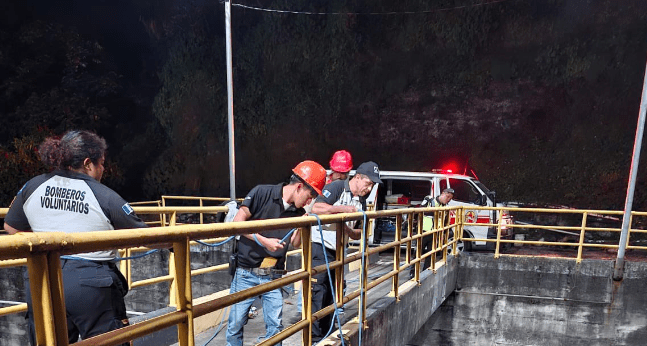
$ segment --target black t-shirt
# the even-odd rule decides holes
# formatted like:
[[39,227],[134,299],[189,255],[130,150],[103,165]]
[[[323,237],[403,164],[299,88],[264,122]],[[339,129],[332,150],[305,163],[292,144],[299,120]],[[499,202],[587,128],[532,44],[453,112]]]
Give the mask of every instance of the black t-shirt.
[[[334,206],[342,205],[345,206],[354,206],[358,211],[366,209],[366,197],[356,196],[352,194],[348,180],[336,180],[324,187],[321,195],[317,197],[316,202],[318,203],[322,202]],[[329,249],[335,251],[336,249],[336,231],[328,224],[322,226],[322,232],[319,231],[319,227],[317,225],[313,226],[311,236],[314,243],[324,244]],[[355,228],[358,222],[356,221],[350,221],[346,224],[351,228]]]
[[[282,189],[284,184],[276,185],[259,185],[253,188],[243,200],[242,205],[248,208],[251,214],[250,220],[258,220],[301,216],[305,214],[305,210],[291,205],[285,210],[282,198]],[[265,257],[273,257],[278,259],[275,269],[284,269],[285,257],[289,246],[289,239],[286,239],[286,243],[283,249],[275,252],[270,252],[265,248],[257,244],[255,240],[241,236],[238,245],[238,264],[242,267],[251,268],[255,268],[259,267]],[[259,233],[265,237],[282,239],[291,229],[281,229],[261,232]]]

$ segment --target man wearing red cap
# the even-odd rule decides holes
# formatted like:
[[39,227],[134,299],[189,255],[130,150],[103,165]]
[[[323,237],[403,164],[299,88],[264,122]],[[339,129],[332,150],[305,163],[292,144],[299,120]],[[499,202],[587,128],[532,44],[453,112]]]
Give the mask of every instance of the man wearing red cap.
[[[245,198],[233,221],[257,220],[301,216],[305,214],[304,207],[320,194],[325,182],[326,172],[321,165],[313,161],[305,161],[298,164],[293,170],[293,174],[288,184],[268,185],[259,185],[253,188]],[[230,293],[238,292],[273,280],[281,276],[285,271],[285,259],[289,244],[282,240],[290,231],[286,229],[269,231],[241,236],[235,251],[236,258],[236,269],[231,285]],[[267,339],[283,329],[282,323],[283,299],[279,288],[261,295]],[[243,346],[243,328],[248,318],[248,311],[255,298],[250,298],[231,306],[226,337],[228,346]],[[301,242],[300,232],[296,231],[290,238],[290,242],[297,248]]]
[[344,150],[339,150],[334,153],[330,162],[330,166],[331,174],[327,176],[326,181],[326,185],[336,180],[345,180],[348,178],[348,174],[352,168],[353,164],[351,155],[348,151]]

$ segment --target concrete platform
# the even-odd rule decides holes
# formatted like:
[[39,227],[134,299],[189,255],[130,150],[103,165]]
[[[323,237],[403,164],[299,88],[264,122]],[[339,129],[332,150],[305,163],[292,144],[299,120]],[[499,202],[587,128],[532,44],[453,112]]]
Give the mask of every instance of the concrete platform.
[[[256,345],[265,334],[265,325],[263,319],[262,306],[258,300],[254,305],[258,305],[258,315],[254,318],[249,320],[244,330],[244,346]],[[227,325],[226,319],[219,328],[215,326],[195,335],[195,346],[219,346],[226,345],[225,337]],[[301,315],[298,311],[297,300],[299,296],[293,288],[284,288],[283,324],[285,328],[301,319]],[[381,256],[373,256],[369,269],[369,278],[374,279],[392,270],[392,265],[393,253],[386,253]],[[387,296],[391,289],[391,281],[387,280],[373,289],[367,297],[368,306]],[[356,317],[358,309],[358,301],[355,299],[344,305],[344,312],[340,317],[342,325]],[[354,270],[346,273],[347,294],[359,288],[359,271]],[[302,346],[302,333],[298,332],[284,341],[282,346]],[[402,272],[400,278],[402,284],[408,280],[408,272]],[[323,340],[318,344],[322,346],[335,343]],[[179,346],[179,342],[172,345]],[[331,340],[337,339],[331,336]]]

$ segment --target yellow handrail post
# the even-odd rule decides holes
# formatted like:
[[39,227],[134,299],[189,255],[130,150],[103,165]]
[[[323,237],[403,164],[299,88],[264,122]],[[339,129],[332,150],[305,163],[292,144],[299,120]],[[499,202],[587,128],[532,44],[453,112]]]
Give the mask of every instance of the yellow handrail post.
[[[444,216],[444,212],[439,212],[440,218],[439,222],[435,224],[439,227],[433,229],[432,242],[431,248],[432,253],[430,256],[430,267],[433,272],[436,273],[436,256],[437,248],[439,241],[439,230],[443,227],[444,221],[443,222]],[[421,267],[425,264],[421,262]]]
[[[367,220],[367,237],[369,238],[374,235],[374,231],[375,219],[369,218]],[[375,211],[375,205],[372,203],[367,203],[367,206],[366,211]]]
[[503,210],[504,209],[500,209],[498,210],[499,214],[499,220],[497,228],[497,234],[496,241],[494,258],[497,259],[500,257],[500,247],[501,229],[502,227],[503,217],[501,217]]
[[184,242],[173,242],[175,268],[174,277],[176,296],[176,304],[178,311],[186,312],[187,316],[185,320],[178,324],[178,338],[180,346],[194,346],[194,338],[192,298],[190,258],[190,243],[188,237]]
[[463,211],[461,206],[460,208],[456,209],[455,212],[455,224],[453,229],[454,237],[452,245],[452,252],[451,250],[452,255],[456,256],[457,254],[457,245],[459,241],[462,241],[462,215]]
[[[410,267],[411,261],[411,242],[409,239],[406,243],[406,249],[405,258],[406,262]],[[396,234],[401,234],[402,230],[403,217],[401,213],[396,216]],[[407,237],[411,237],[410,231],[407,232]]]
[[[422,256],[422,238],[418,238],[416,241],[416,259],[419,261],[414,265],[415,271],[414,279],[419,285],[420,278],[421,266],[422,264],[420,260]],[[412,232],[413,234],[414,213],[410,213],[408,219],[408,225],[409,235],[411,238]],[[416,234],[419,235],[421,234],[421,228],[417,226]]]
[[[203,217],[203,213],[202,212],[198,215],[200,215],[200,224],[201,224],[205,223],[202,221],[204,221]],[[201,197],[199,201],[199,206],[202,207],[203,207],[203,200]]]
[[171,216],[169,222],[169,226],[174,226],[176,225],[177,211],[173,211],[171,214]]
[[[162,213],[164,214],[161,214],[162,219],[161,220],[161,226],[164,227],[166,226],[166,213]],[[165,201],[165,196],[162,196],[162,207],[164,207],[166,206]]]
[[[344,225],[343,221],[335,224],[336,234],[336,249],[338,249],[335,254],[335,261],[344,261],[345,256],[344,237],[345,239]],[[339,306],[343,302],[344,292],[344,266],[336,268],[334,274],[335,282],[334,282],[336,294],[334,298]]]
[[[130,267],[131,269],[131,260],[121,260],[119,266],[120,270],[122,274],[123,274],[127,281],[128,288],[129,290],[133,287],[131,287],[132,283],[132,277]],[[132,248],[128,248],[123,250],[119,250],[120,255],[121,254],[123,253],[122,257],[130,257],[132,253]]]
[[588,212],[584,212],[583,214],[581,226],[580,236],[577,255],[576,259],[576,263],[581,263],[582,260],[583,246],[585,238],[585,233],[587,221]]
[[69,341],[67,334],[67,326],[66,315],[65,298],[63,286],[61,261],[59,252],[50,252],[47,259],[48,263],[48,272],[52,302],[52,318],[54,322],[56,332],[57,346],[67,346]]
[[175,276],[176,271],[175,264],[176,260],[175,259],[175,253],[170,251],[169,256],[169,275],[173,278],[170,280],[169,295],[169,306],[177,307],[177,302],[176,291],[177,279]]
[[446,264],[447,258],[447,253],[449,238],[449,232],[450,232],[448,228],[449,224],[444,227],[443,226],[442,236],[443,234],[442,249],[442,254],[443,260]]
[[312,345],[312,301],[311,297],[312,271],[312,256],[311,227],[301,227],[302,247],[302,257],[303,269],[310,275],[302,280],[302,319],[308,321],[308,323],[304,328],[302,332],[302,345]]
[[[393,265],[394,271],[397,271],[397,274],[393,276],[392,280],[392,284],[391,295],[398,301],[400,300],[399,295],[399,280],[400,260],[401,256],[400,245],[396,245],[396,246],[393,250],[394,256]],[[400,242],[402,238],[401,237],[401,230],[400,232],[401,227],[396,227],[395,237],[395,241]],[[402,221],[402,217],[399,213],[396,217],[396,224],[401,226]]]
[[[56,345],[57,341],[56,325],[51,317],[54,314],[53,299],[50,288],[50,279],[48,272],[47,254],[43,253],[29,255],[27,259],[29,276],[29,281],[32,303],[31,305],[35,327],[35,336],[37,346]],[[65,322],[65,315],[63,319]]]
[[[168,261],[169,268],[169,273],[173,278],[171,281],[169,291],[169,306],[177,306],[176,288],[177,282],[177,277],[175,276],[176,270],[175,265],[176,261],[174,252],[169,252],[169,263]],[[175,226],[176,212],[172,212],[169,221],[169,227]]]
[[[162,227],[166,226],[165,223],[164,214],[162,213],[159,214],[160,226]],[[159,199],[157,202],[157,206],[160,207],[162,207],[163,206],[161,201]]]
[[[363,233],[360,240],[360,251],[362,251],[364,265],[360,267],[360,299],[358,299],[359,307],[358,312],[358,320],[359,326],[357,327],[363,330],[368,328],[366,317],[366,295],[368,283],[368,269],[369,265],[368,246],[368,240],[365,233]],[[360,315],[362,320],[359,320]]]

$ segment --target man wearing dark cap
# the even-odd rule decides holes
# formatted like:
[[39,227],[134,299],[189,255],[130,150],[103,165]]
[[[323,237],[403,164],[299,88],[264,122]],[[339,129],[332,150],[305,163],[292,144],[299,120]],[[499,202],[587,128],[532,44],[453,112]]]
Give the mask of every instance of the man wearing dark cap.
[[[445,188],[440,195],[432,199],[430,195],[426,197],[421,205],[423,207],[443,207],[447,205],[452,199],[454,194],[454,190],[450,188]],[[423,237],[422,244],[422,254],[426,253],[432,250],[433,236],[427,236]],[[421,271],[426,269],[430,267],[431,257],[426,257]],[[410,274],[410,278],[413,278],[415,274],[415,267],[411,265]],[[447,217],[443,220],[445,225],[448,223]],[[445,214],[448,216],[448,213]]]
[[[381,183],[378,165],[374,162],[369,161],[361,164],[356,170],[356,174],[349,180],[338,180],[328,184],[324,188],[321,195],[316,199],[312,209],[312,213],[319,214],[350,213],[366,209],[366,197],[371,191],[375,184]],[[332,225],[322,225],[323,231],[323,239],[318,226],[313,226],[311,234],[312,241],[313,267],[326,263],[326,257],[330,263],[336,260],[336,232]],[[312,287],[312,311],[315,312],[333,303],[333,296],[326,272],[314,276],[314,281]],[[332,323],[332,313],[314,322],[312,327],[313,343],[325,337]],[[351,221],[344,225],[344,233],[353,239],[360,239],[362,230],[355,227],[356,221]],[[325,250],[321,248],[323,243]]]

